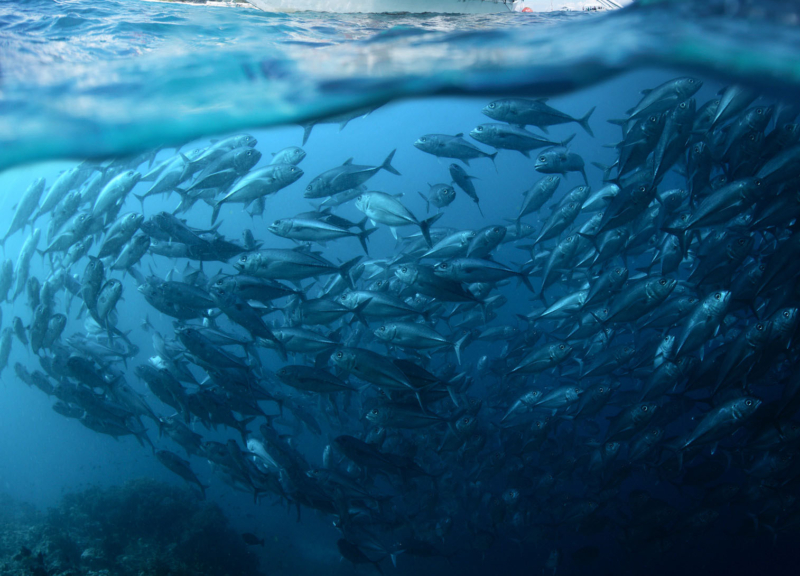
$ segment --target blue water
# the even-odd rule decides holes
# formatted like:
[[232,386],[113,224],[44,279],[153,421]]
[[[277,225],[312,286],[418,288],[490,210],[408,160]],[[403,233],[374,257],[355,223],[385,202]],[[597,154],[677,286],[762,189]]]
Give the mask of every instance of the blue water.
[[[615,152],[601,145],[619,140],[619,128],[604,121],[620,117],[640,100],[639,91],[679,75],[694,74],[705,81],[697,102],[706,102],[732,81],[760,89],[764,101],[800,99],[800,2],[654,2],[611,14],[494,15],[490,16],[265,14],[254,10],[105,0],[57,2],[32,0],[0,3],[0,230],[5,230],[19,195],[36,176],[52,181],[77,160],[118,158],[159,149],[155,161],[169,157],[177,144],[186,151],[243,130],[257,137],[265,166],[272,152],[303,142],[303,122],[362,107],[383,106],[343,127],[320,123],[305,144],[304,178],[267,200],[264,216],[252,219],[236,204],[222,208],[220,233],[238,240],[246,227],[270,247],[290,248],[295,244],[269,234],[265,227],[273,220],[311,209],[301,191],[312,177],[355,156],[356,163],[378,165],[393,148],[398,150],[393,163],[403,177],[381,172],[370,181],[369,188],[399,195],[413,213],[422,217],[427,183],[449,182],[448,160],[439,160],[412,147],[423,133],[465,133],[488,119],[479,111],[491,99],[513,95],[550,96],[552,105],[578,118],[594,105],[593,139],[573,124],[550,128],[554,141],[576,134],[570,149],[586,158],[590,185],[600,189],[602,173],[589,162],[612,163]],[[43,509],[58,504],[63,493],[93,485],[112,486],[142,476],[183,485],[130,437],[117,441],[92,432],[50,410],[51,399],[15,380],[12,367],[16,361],[36,368],[35,357],[16,342],[0,385],[0,490]],[[398,574],[545,574],[545,562],[553,548],[568,554],[589,543],[600,546],[601,558],[585,567],[567,559],[557,573],[694,574],[792,573],[798,557],[792,546],[796,534],[728,542],[731,529],[720,522],[702,538],[690,532],[663,555],[634,554],[606,533],[592,538],[568,532],[552,540],[546,526],[523,542],[508,534],[487,552],[465,542],[452,560],[399,557],[397,570],[384,561],[383,571]],[[251,495],[234,492],[211,473],[202,459],[192,458],[193,468],[209,487],[209,499],[221,505],[238,531],[255,533],[268,540],[265,550],[257,549],[265,574],[353,574],[352,565],[340,562],[330,517],[305,509],[300,524],[285,505],[253,504]],[[476,176],[484,218],[462,192],[437,225],[473,229],[516,216],[522,192],[539,178],[531,161],[514,152],[501,150],[495,165],[487,160],[475,160],[467,171]],[[140,325],[145,313],[160,332],[171,333],[173,321],[151,310],[127,277],[120,326],[142,350],[132,365],[143,363],[153,353],[149,335]],[[645,489],[679,507],[687,505],[687,494],[655,476],[640,475],[626,489]],[[326,429],[322,438],[302,431],[296,445],[314,467],[321,464],[322,448],[337,432]],[[515,314],[529,311],[528,294],[512,285],[500,290],[512,300],[495,323],[515,324]],[[384,226],[370,238],[371,257],[396,255],[398,245]],[[347,238],[324,247],[328,260],[345,259],[359,248]],[[30,318],[24,293],[14,304],[3,304],[3,327],[16,315]],[[212,209],[200,203],[186,216],[192,226],[207,227]],[[502,344],[475,343],[465,363],[472,365],[480,354],[500,355]],[[148,198],[144,215],[175,208],[178,198]],[[169,260],[147,256],[141,267],[163,276],[174,266]],[[528,255],[507,244],[498,254],[501,261],[520,264]],[[25,236],[16,233],[5,245],[5,257],[16,258]],[[49,266],[35,255],[31,273],[44,279]],[[74,307],[65,335],[84,330]],[[156,444],[186,455],[153,429],[150,434]],[[336,213],[355,221],[362,215],[350,204]],[[581,183],[580,175],[570,174],[561,192]],[[206,272],[232,271],[229,265],[209,263]],[[680,186],[678,174],[668,175],[664,189]],[[235,436],[201,430],[205,437],[223,439]],[[131,374],[129,383],[146,394],[143,384]],[[122,211],[140,209],[131,196]],[[269,352],[269,368],[279,367],[279,358]],[[149,397],[161,415],[171,411]],[[358,566],[356,574],[375,572],[371,566]]]
[[3,62],[0,113],[0,167],[49,158],[118,155],[160,145],[181,143],[202,135],[292,122],[393,99],[438,94],[503,94],[551,95],[594,84],[630,69],[645,66],[674,66],[796,94],[800,76],[794,56],[800,47],[794,24],[800,8],[796,2],[663,2],[602,16],[577,14],[525,15],[510,12],[493,15],[274,15],[243,8],[235,10],[137,1],[56,2],[30,0],[0,3],[0,27],[4,40],[0,54]]

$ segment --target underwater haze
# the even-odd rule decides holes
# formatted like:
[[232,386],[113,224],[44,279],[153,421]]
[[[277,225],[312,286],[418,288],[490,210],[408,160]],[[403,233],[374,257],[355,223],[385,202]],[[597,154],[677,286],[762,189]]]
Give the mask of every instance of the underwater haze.
[[264,13],[251,8],[149,2],[34,0],[0,3],[0,246],[0,575],[423,574],[795,574],[800,523],[800,342],[800,81],[797,2],[643,1],[614,12],[468,15]]

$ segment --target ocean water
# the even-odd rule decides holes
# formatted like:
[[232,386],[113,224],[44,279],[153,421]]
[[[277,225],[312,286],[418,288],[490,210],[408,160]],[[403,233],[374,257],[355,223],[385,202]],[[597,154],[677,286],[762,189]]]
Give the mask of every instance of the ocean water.
[[[578,119],[592,108],[592,136],[575,123],[552,126],[546,136],[556,142],[572,137],[568,148],[585,159],[588,183],[595,192],[604,186],[602,165],[614,164],[621,129],[606,120],[622,118],[642,99],[642,91],[683,75],[703,80],[695,98],[698,108],[734,83],[757,92],[755,104],[796,106],[800,98],[800,2],[641,2],[627,10],[599,14],[393,15],[267,14],[244,7],[228,8],[149,2],[32,0],[0,3],[0,230],[6,230],[23,191],[37,177],[50,184],[78,162],[122,163],[143,173],[159,161],[244,132],[257,138],[261,169],[281,148],[303,145],[302,178],[266,199],[264,215],[252,217],[238,204],[221,205],[218,232],[239,243],[246,228],[267,248],[293,248],[298,244],[270,233],[269,223],[313,209],[303,190],[314,177],[347,161],[378,167],[394,149],[392,164],[400,176],[381,170],[369,181],[368,188],[394,195],[420,219],[431,216],[418,192],[427,195],[429,183],[450,183],[449,160],[424,153],[413,145],[423,134],[463,134],[490,120],[480,110],[491,101],[507,97],[547,98],[550,105]],[[517,384],[479,367],[479,358],[503,359],[509,342],[471,342],[459,368],[473,382],[465,394],[484,402],[478,416],[487,446],[474,455],[437,454],[435,447],[447,433],[447,426],[390,432],[384,450],[405,451],[436,480],[358,482],[392,496],[374,512],[387,524],[345,534],[388,574],[675,574],[793,574],[797,564],[797,441],[760,445],[752,438],[771,424],[784,431],[795,415],[746,427],[686,462],[715,468],[693,483],[675,469],[668,449],[654,460],[627,464],[624,457],[595,468],[609,418],[639,400],[629,393],[649,374],[644,357],[602,378],[577,378],[578,386],[622,382],[617,402],[600,413],[590,427],[576,431],[568,410],[546,415],[558,423],[530,454],[516,455],[500,425],[514,391],[576,382],[573,372],[551,371]],[[66,494],[119,489],[143,478],[163,483],[195,502],[197,495],[133,438],[101,435],[52,410],[54,399],[18,379],[14,364],[40,370],[38,355],[15,339],[0,385],[0,491],[4,510],[27,503],[61,528],[87,520],[63,512],[79,505]],[[214,549],[221,566],[236,554],[254,554],[262,574],[365,574],[378,569],[341,560],[333,515],[298,504],[296,498],[267,493],[255,504],[253,494],[230,487],[199,456],[188,461],[235,534],[254,534],[265,543],[244,548],[240,541]],[[501,149],[494,161],[479,157],[464,168],[474,179],[482,213],[461,189],[435,226],[471,230],[515,220],[524,194],[541,176],[532,157]],[[322,425],[319,434],[290,410],[276,420],[276,427],[313,469],[323,467],[323,449],[342,433],[361,438],[374,427],[361,416],[374,390],[338,402],[338,419],[315,397],[289,392]],[[162,418],[175,412],[151,393],[132,370],[154,356],[152,334],[174,335],[174,319],[153,309],[138,291],[134,275],[112,272],[124,288],[116,325],[141,351],[125,364],[114,365]],[[792,342],[756,382],[734,387],[776,408],[797,367],[797,346]],[[509,300],[486,325],[479,321],[472,329],[504,325],[528,328],[518,317],[542,308],[538,297],[513,281],[496,289]],[[67,573],[33,531],[29,537],[8,537],[0,551],[10,573],[24,573],[22,560],[10,560],[23,545],[44,555],[48,573]],[[691,405],[662,424],[669,438],[688,433],[720,399]],[[179,279],[186,273],[187,259],[146,255],[136,267],[142,274]],[[71,563],[76,575],[104,569],[126,575],[135,563],[131,550],[92,564],[88,555]],[[407,250],[380,222],[369,238],[369,258],[392,259]],[[790,222],[775,233],[752,232],[756,245],[745,263],[764,262],[794,228]],[[69,319],[62,336],[86,332],[80,299],[61,289],[54,302]],[[738,310],[725,329],[710,336],[707,351],[729,343],[763,311]],[[120,212],[173,212],[181,198],[175,193],[139,201],[129,194]],[[554,202],[584,181],[578,172],[566,174],[552,202],[522,220],[537,230],[544,226]],[[364,253],[353,237],[325,243],[323,256],[336,264]],[[2,305],[3,328],[17,315],[27,327],[35,315],[26,292]],[[494,258],[518,270],[532,255],[525,240],[500,246]],[[192,429],[209,441],[243,440],[236,430],[193,422]],[[201,201],[181,216],[193,228],[210,228],[213,208]],[[285,363],[274,350],[259,351],[266,387],[281,389],[270,375]],[[642,345],[649,333],[632,323],[621,327],[614,343]],[[148,419],[143,420],[155,447],[188,457]],[[395,544],[411,536],[435,546],[439,557],[402,551]],[[615,258],[635,275],[648,265],[656,246],[643,254]],[[58,267],[45,256],[33,255],[30,274],[43,281]],[[4,242],[5,258],[16,261],[31,227]],[[658,186],[660,192],[686,186],[681,163]],[[414,357],[364,337],[358,345],[391,357]],[[205,275],[234,274],[233,260],[202,263]],[[707,496],[721,484],[738,486],[737,496],[708,504]],[[558,325],[543,323],[544,338],[529,350],[559,342]],[[364,216],[350,201],[334,212],[357,223]],[[549,304],[574,288],[566,278],[548,291]],[[346,337],[359,327],[358,319],[325,327]],[[564,519],[566,508],[588,502],[599,510]],[[433,355],[430,371],[443,373],[453,353]],[[264,317],[274,329],[287,322],[279,311]],[[39,524],[43,517],[19,513],[13,522]],[[324,120],[356,110],[367,112],[344,122]],[[79,280],[89,259],[83,258],[68,271]],[[658,399],[666,405],[685,392],[681,386]],[[786,290],[784,306],[797,306],[797,291]],[[90,537],[73,536],[80,558]],[[495,453],[505,458],[495,472],[486,472]],[[687,265],[673,275],[687,284],[691,266]],[[264,412],[279,414],[275,402],[261,402]],[[437,522],[452,521],[451,530],[437,533]],[[320,286],[303,281],[303,290],[314,295]],[[219,327],[247,334],[223,318]],[[519,491],[519,502],[504,501],[511,489]],[[36,223],[46,237],[49,214]],[[115,526],[123,540],[128,529],[121,519]],[[261,416],[247,428],[257,438]],[[141,522],[167,522],[153,512]],[[150,185],[142,181],[132,192],[142,195]],[[175,566],[151,573],[181,574]],[[418,230],[402,226],[401,239]],[[315,362],[298,354],[291,363]],[[680,322],[663,334],[680,334]],[[467,138],[482,151],[495,149]],[[581,214],[576,229],[593,215]],[[371,320],[368,335],[382,324]],[[451,404],[440,412],[459,414]]]

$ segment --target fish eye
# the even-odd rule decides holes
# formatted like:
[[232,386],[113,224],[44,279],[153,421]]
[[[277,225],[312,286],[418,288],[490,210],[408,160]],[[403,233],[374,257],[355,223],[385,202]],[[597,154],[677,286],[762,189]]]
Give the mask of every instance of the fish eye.
[[469,424],[470,423],[470,419],[467,417],[466,417],[462,419],[462,423],[465,425]]
[[246,262],[247,260],[247,256],[245,255],[243,255],[240,259],[241,262]]
[[307,191],[311,191],[312,189],[312,187],[310,183],[306,188]]
[[790,315],[788,311],[784,311],[784,313],[783,314],[785,318],[789,318]]
[[755,179],[755,182],[754,182],[756,186],[761,186],[762,182],[761,179]]
[[666,285],[666,279],[661,279],[660,282],[661,286]]
[[386,328],[385,326],[381,326],[379,330],[382,332],[383,332],[387,329]]
[[278,226],[280,224],[280,220],[275,220],[273,224],[274,226]]
[[646,192],[646,187],[644,186],[640,186],[639,191],[642,192]]
[[715,299],[719,300],[721,298],[721,294],[720,293],[716,293],[715,295]]
[[751,406],[752,404],[752,400],[747,399],[745,403],[747,406]]
[[406,268],[408,267],[402,267],[401,270],[402,273],[406,273],[408,269]]
[[481,132],[483,131],[483,127],[482,126],[478,126],[476,129],[477,132]]
[[696,153],[699,153],[701,151],[702,147],[700,145],[696,145],[694,150],[695,150]]
[[441,269],[447,269],[448,266],[447,263],[441,263],[440,266]]
[[615,273],[618,274],[622,273],[621,272],[621,269],[617,268],[616,270],[615,268]]
[[765,265],[761,264],[762,265],[758,265],[760,266],[758,267],[761,272],[765,271],[766,267]]
[[761,324],[757,324],[756,327],[756,329],[760,331],[763,330],[763,325]]
[[379,410],[376,408],[371,411],[371,412],[373,415],[377,415],[379,414]]
[[496,103],[491,103],[487,106],[491,109],[494,109],[496,105],[494,104]]
[[343,353],[340,351],[341,352],[337,352],[336,357],[340,359],[343,357]]
[[760,115],[763,113],[763,109],[762,108],[758,108],[757,110],[756,108],[756,113]]
[[425,137],[421,137],[420,140],[420,142],[426,142],[426,138]]
[[562,350],[566,349],[565,348],[565,345],[563,344],[562,344],[558,347]]
[[686,108],[686,104],[687,103],[683,102],[680,104],[680,108],[684,109]]
[[574,203],[570,203],[569,206],[570,209],[574,209],[575,205]]
[[641,407],[642,411],[647,412],[648,410],[648,406],[645,405]]
[[540,155],[539,160],[543,162],[546,161],[546,157],[545,156],[541,156]]
[[602,394],[603,392],[604,394],[604,389],[605,388],[601,387],[598,389],[598,393]]

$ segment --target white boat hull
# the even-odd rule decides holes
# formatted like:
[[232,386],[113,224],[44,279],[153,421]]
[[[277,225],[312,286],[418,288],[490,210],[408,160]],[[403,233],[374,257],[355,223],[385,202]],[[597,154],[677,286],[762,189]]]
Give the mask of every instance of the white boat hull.
[[246,0],[251,4],[263,11],[285,13],[308,11],[338,13],[443,13],[484,14],[513,11],[518,12],[589,11],[614,9],[632,3],[634,0],[515,0],[433,0]]
[[509,12],[513,9],[511,0],[507,3],[490,1],[469,0],[317,0],[246,0],[263,11],[284,13],[305,11],[343,13],[393,13],[402,12],[421,13],[425,12],[440,13],[488,13]]

